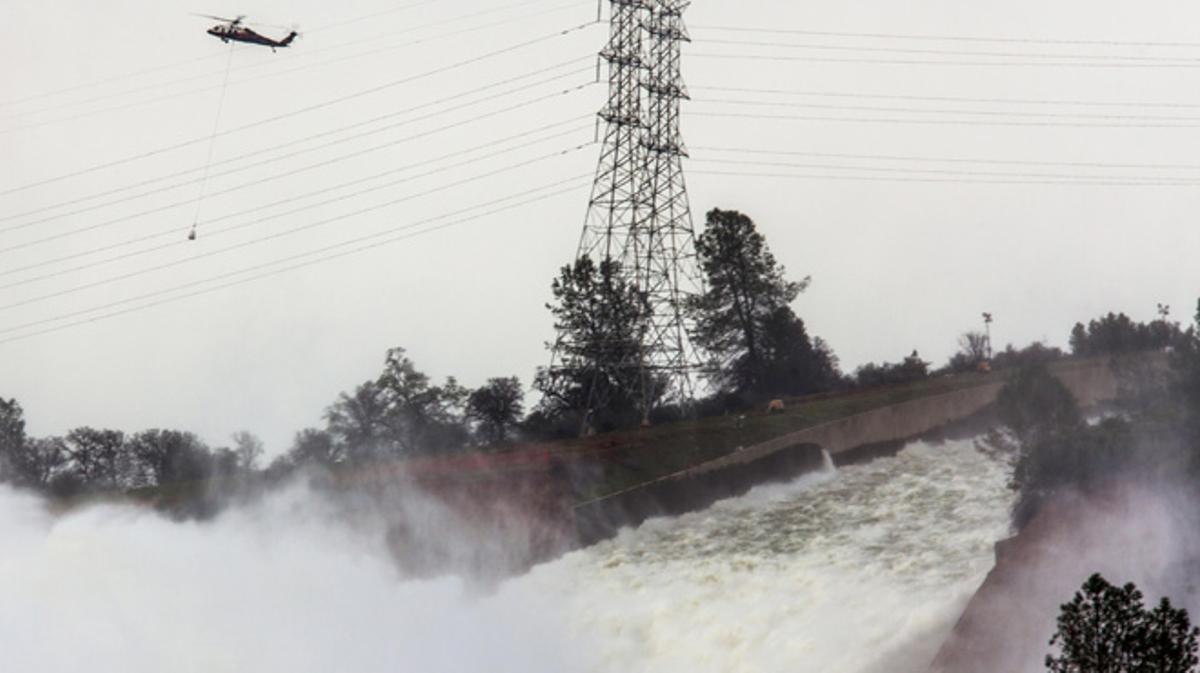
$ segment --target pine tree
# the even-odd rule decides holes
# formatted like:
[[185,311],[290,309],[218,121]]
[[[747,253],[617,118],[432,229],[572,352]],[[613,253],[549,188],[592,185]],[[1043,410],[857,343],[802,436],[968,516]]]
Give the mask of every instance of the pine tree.
[[1132,582],[1120,588],[1112,585],[1098,573],[1092,575],[1070,602],[1062,606],[1057,631],[1049,643],[1059,648],[1059,656],[1046,656],[1045,666],[1052,673],[1188,673],[1196,667],[1199,629],[1191,627],[1187,610],[1173,608],[1166,597],[1152,612],[1145,609],[1142,594]]

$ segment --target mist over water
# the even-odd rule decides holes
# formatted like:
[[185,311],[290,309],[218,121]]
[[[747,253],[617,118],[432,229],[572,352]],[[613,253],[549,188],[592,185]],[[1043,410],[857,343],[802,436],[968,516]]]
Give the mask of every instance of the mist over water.
[[916,442],[894,457],[805,476],[789,484],[763,487],[699,513],[654,520],[599,545],[572,553],[486,591],[461,578],[407,579],[385,550],[382,521],[366,513],[347,523],[344,511],[298,486],[204,523],[180,523],[129,507],[97,506],[55,519],[35,498],[0,489],[0,638],[10,670],[115,672],[204,671],[448,671],[603,672],[788,671],[857,672],[923,670],[992,562],[992,544],[1007,534],[1010,497],[1004,468],[979,456],[968,440],[934,445]]
[[562,671],[561,640],[544,636],[557,625],[554,617],[520,595],[520,584],[482,599],[461,579],[405,580],[382,547],[382,530],[367,520],[352,528],[336,519],[340,511],[326,506],[302,488],[268,498],[261,506],[229,513],[211,524],[179,523],[127,507],[96,507],[55,520],[45,515],[31,499],[0,491],[0,638],[6,670],[36,672],[145,673],[167,671],[361,672],[396,671],[398,665],[421,671]]

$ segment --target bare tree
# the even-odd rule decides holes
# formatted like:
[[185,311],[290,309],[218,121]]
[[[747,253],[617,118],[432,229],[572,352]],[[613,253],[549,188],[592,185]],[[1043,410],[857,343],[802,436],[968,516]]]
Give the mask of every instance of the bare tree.
[[234,444],[233,450],[235,454],[238,469],[249,472],[256,469],[264,453],[264,444],[256,435],[248,431],[240,431],[234,433],[231,438]]

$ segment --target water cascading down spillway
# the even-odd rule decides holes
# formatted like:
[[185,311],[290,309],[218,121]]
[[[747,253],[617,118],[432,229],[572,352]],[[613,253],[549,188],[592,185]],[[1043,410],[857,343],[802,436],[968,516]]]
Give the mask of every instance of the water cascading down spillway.
[[1009,499],[1003,467],[988,461],[966,440],[938,444],[912,443],[896,455],[834,470],[831,465],[786,484],[765,486],[683,517],[654,519],[486,590],[460,578],[408,579],[396,570],[369,519],[348,525],[339,512],[296,487],[203,524],[175,522],[135,508],[100,505],[55,519],[31,497],[0,489],[0,633],[10,670],[143,673],[153,671],[395,671],[397,666],[424,671],[480,671],[646,673],[751,671],[896,672],[924,670],[969,596],[992,565],[992,544],[1006,534]]

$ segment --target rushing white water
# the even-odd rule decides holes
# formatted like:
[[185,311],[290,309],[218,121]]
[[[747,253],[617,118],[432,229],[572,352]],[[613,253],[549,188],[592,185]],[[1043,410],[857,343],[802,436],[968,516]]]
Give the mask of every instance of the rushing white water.
[[1006,533],[1009,500],[1003,469],[978,455],[969,441],[913,445],[891,458],[809,475],[789,484],[765,487],[678,519],[655,519],[610,541],[567,555],[482,595],[455,578],[418,582],[400,577],[379,543],[379,529],[369,519],[350,526],[299,488],[206,524],[179,523],[129,508],[97,507],[54,519],[32,498],[0,489],[0,643],[6,670],[59,672],[258,671],[284,672],[475,671],[658,673],[786,671],[857,672],[921,670],[992,562],[992,544]]

